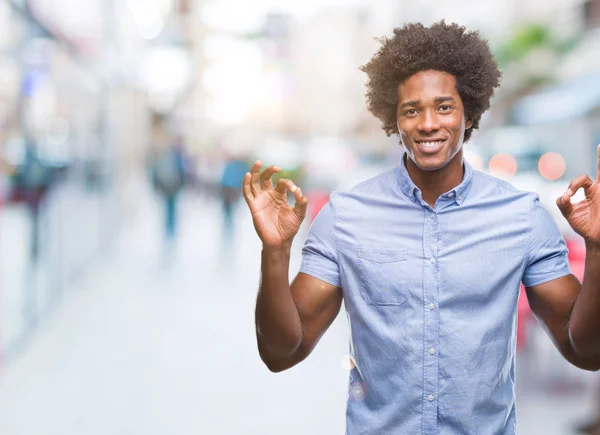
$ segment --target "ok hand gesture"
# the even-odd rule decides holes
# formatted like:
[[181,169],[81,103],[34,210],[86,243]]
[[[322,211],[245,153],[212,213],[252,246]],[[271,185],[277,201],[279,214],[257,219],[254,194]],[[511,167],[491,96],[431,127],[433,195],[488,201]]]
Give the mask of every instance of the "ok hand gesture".
[[[572,180],[567,190],[562,196],[557,199],[556,203],[565,218],[573,229],[587,241],[600,245],[600,146],[598,146],[598,170],[596,180],[592,181],[588,175],[582,175]],[[571,198],[579,188],[584,188],[585,199],[578,203],[574,204],[570,203]]]
[[[290,180],[280,178],[274,188],[271,178],[275,173],[279,173],[281,169],[275,166],[270,166],[259,176],[261,162],[257,161],[245,176],[243,182],[243,195],[250,209],[255,229],[263,244],[270,247],[281,247],[291,243],[293,238],[297,233],[306,213],[307,203],[307,198],[303,196],[301,190]],[[293,208],[287,204],[287,193],[288,189],[294,195],[295,203]]]

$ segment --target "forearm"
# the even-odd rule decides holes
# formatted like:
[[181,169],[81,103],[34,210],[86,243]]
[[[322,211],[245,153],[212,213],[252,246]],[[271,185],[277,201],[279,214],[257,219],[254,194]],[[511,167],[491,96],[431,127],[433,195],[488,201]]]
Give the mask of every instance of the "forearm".
[[579,355],[587,357],[600,357],[600,246],[594,244],[586,243],[586,256],[585,269],[582,289],[575,302],[569,321],[569,335],[571,343],[574,349]]
[[291,293],[289,281],[289,266],[291,245],[280,248],[273,248],[263,247],[262,254],[261,279],[256,308],[256,327],[258,343],[273,356],[289,356],[297,349],[302,340],[302,326],[299,314]]

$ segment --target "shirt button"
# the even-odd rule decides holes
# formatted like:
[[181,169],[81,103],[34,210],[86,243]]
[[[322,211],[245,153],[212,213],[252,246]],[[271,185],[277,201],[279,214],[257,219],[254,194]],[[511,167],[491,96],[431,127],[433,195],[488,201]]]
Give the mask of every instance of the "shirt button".
[[434,400],[434,396],[433,395],[429,395],[428,397],[428,401],[432,402]]
[[447,195],[450,197],[454,197],[455,193],[454,195],[454,192],[451,192]]
[[435,219],[435,214],[433,213],[429,215],[431,219]]
[[431,264],[434,264],[436,260],[434,257],[431,257],[429,260]]
[[430,310],[434,310],[435,306],[435,305],[434,303],[430,303],[428,306],[428,307]]
[[429,350],[429,354],[431,355],[435,355],[436,352],[434,348],[432,348]]
[[463,197],[461,196],[459,196],[458,199],[460,201],[462,201]]

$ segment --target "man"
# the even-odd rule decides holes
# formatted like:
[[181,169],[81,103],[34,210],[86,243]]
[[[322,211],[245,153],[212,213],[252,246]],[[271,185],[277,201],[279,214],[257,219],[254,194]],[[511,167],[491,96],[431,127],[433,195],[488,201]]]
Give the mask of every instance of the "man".
[[[587,262],[583,285],[569,272],[566,244],[549,214],[544,210],[535,194],[520,192],[507,183],[472,169],[463,159],[462,145],[477,127],[501,76],[487,45],[476,33],[443,21],[427,28],[415,23],[395,30],[392,38],[383,40],[381,49],[363,69],[369,77],[367,98],[370,111],[382,121],[386,134],[398,134],[406,153],[397,168],[364,182],[347,193],[335,193],[313,223],[304,246],[300,272],[289,286],[288,272],[291,243],[305,215],[307,199],[292,181],[280,179],[274,188],[269,178],[280,169],[270,166],[259,177],[259,161],[244,178],[243,191],[262,244],[262,277],[256,305],[256,333],[261,358],[272,372],[284,371],[306,358],[337,315],[343,299],[348,316],[351,336],[350,351],[356,366],[351,370],[346,434],[515,434],[514,373],[517,305],[520,283],[524,282],[530,304],[565,359],[586,371],[600,369],[600,180],[593,181],[585,175],[574,179],[557,203],[568,222],[587,242]],[[578,188],[585,188],[586,199],[576,205],[569,201]],[[294,194],[295,207],[286,205],[287,190]]]
[[224,231],[225,238],[228,242],[233,234],[233,220],[234,208],[240,199],[239,187],[245,174],[248,170],[248,164],[245,159],[240,156],[232,156],[227,157],[225,162],[222,175],[220,181],[220,197],[222,204]]
[[186,182],[185,159],[184,143],[183,138],[178,136],[163,149],[158,150],[151,161],[151,165],[152,181],[155,188],[164,199],[164,218],[165,240],[167,248],[170,248],[176,236],[177,220],[177,203],[178,197]]

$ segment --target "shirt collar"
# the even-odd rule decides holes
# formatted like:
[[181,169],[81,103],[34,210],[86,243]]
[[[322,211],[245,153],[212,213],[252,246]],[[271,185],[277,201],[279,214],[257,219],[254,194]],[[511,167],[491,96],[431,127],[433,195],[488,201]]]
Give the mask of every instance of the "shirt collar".
[[[441,195],[441,198],[445,198],[450,201],[455,201],[459,206],[463,203],[469,190],[471,184],[473,171],[472,167],[463,159],[464,174],[462,182],[457,186],[451,190]],[[414,202],[418,200],[421,196],[421,191],[413,182],[408,173],[406,166],[405,158],[407,158],[406,154],[404,154],[399,163],[397,172],[399,185],[405,195]]]

